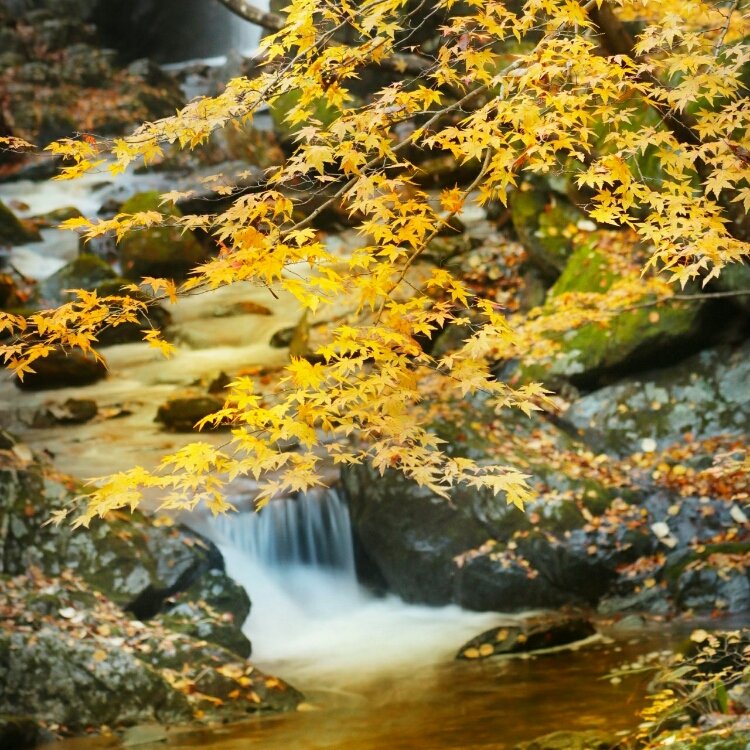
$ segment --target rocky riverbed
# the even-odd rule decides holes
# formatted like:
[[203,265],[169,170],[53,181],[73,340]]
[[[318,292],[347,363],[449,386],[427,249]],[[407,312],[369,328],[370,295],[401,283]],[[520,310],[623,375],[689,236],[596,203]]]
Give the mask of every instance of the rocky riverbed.
[[[193,424],[221,405],[226,385],[238,374],[252,373],[266,387],[291,353],[308,357],[325,328],[323,319],[303,318],[294,299],[243,284],[156,309],[139,323],[101,332],[105,363],[59,351],[25,379],[0,382],[0,679],[0,741],[19,749],[56,736],[137,728],[130,738],[164,738],[163,726],[200,722],[213,726],[271,712],[275,716],[222,734],[169,735],[170,746],[239,747],[251,736],[256,745],[393,747],[400,736],[452,748],[472,725],[477,747],[509,747],[553,731],[524,750],[611,749],[638,724],[637,710],[651,710],[651,732],[674,730],[675,747],[740,750],[747,744],[747,677],[743,659],[723,659],[724,651],[747,656],[746,635],[710,637],[714,627],[745,627],[750,606],[750,485],[742,463],[750,422],[750,268],[737,264],[704,290],[687,289],[686,299],[649,300],[610,318],[549,335],[548,348],[494,363],[496,374],[518,384],[537,378],[557,391],[554,408],[533,416],[491,410],[481,396],[434,404],[433,426],[454,455],[507,464],[531,476],[535,497],[523,514],[499,496],[457,487],[449,503],[388,470],[381,478],[369,467],[352,467],[339,478],[351,525],[358,578],[376,602],[399,602],[377,616],[396,620],[421,658],[410,663],[408,650],[344,640],[355,620],[331,619],[316,632],[337,632],[316,660],[349,648],[340,675],[371,664],[397,653],[406,666],[357,681],[322,683],[309,677],[324,666],[289,658],[276,677],[257,668],[244,623],[252,610],[247,592],[228,575],[225,557],[206,534],[220,536],[205,519],[113,514],[87,531],[48,523],[80,493],[79,478],[106,475],[139,464],[152,467],[161,455],[194,439]],[[29,313],[66,300],[70,287],[110,294],[144,275],[185,276],[190,266],[217,253],[216,243],[203,233],[156,229],[86,244],[56,224],[82,214],[91,218],[158,208],[160,192],[203,185],[173,211],[203,213],[222,199],[220,174],[240,177],[243,190],[291,143],[281,103],[270,115],[276,131],[245,127],[217,133],[201,156],[170,153],[158,164],[115,182],[107,173],[94,174],[64,190],[40,179],[54,171],[55,161],[0,153],[0,309]],[[51,3],[17,3],[0,1],[0,135],[18,135],[39,144],[79,129],[119,134],[137,121],[170,113],[196,85],[215,87],[220,74],[203,62],[165,70],[148,61],[127,61],[106,49],[88,2],[71,2],[67,18]],[[551,179],[525,183],[512,194],[508,207],[467,208],[430,246],[414,275],[447,266],[503,309],[519,328],[558,316],[568,293],[607,294],[640,278],[644,252],[632,234],[600,228],[583,215],[571,185]],[[362,242],[345,211],[321,213],[314,227],[331,252],[344,256]],[[581,651],[508,662],[500,655],[576,641],[596,630],[625,641],[591,643]],[[437,188],[468,177],[447,154],[423,163],[425,185],[438,202]],[[645,682],[595,682],[628,661],[663,671],[647,707]],[[669,665],[670,654],[697,617],[704,633],[692,639],[705,651]],[[158,327],[178,349],[170,362],[140,341],[142,328]],[[423,346],[446,354],[461,345],[469,328],[452,325]],[[406,627],[409,619],[433,620],[444,636],[418,648],[424,629]],[[252,505],[252,482],[237,482],[230,492],[243,512]],[[549,619],[507,618],[532,609],[564,612]],[[385,729],[383,717],[396,715],[404,702],[412,713]],[[227,435],[217,430],[200,438],[219,445]],[[560,690],[571,697],[557,714],[553,705]],[[546,705],[547,719],[534,717],[527,705]],[[713,687],[691,704],[700,679]],[[666,704],[657,687],[681,698]],[[576,718],[582,700],[597,706]]]

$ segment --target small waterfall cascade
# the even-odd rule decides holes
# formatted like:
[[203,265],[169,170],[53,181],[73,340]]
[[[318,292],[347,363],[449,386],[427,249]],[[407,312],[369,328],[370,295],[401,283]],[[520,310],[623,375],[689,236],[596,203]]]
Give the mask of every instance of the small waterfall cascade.
[[408,605],[394,595],[377,598],[359,585],[356,577],[353,542],[348,507],[336,490],[329,490],[272,501],[257,513],[236,513],[211,519],[209,527],[201,529],[220,547],[228,573],[247,590],[253,604],[244,629],[253,644],[253,659],[261,666],[296,682],[301,688],[310,680],[317,683],[322,677],[332,682],[350,685],[378,674],[390,674],[451,659],[461,642],[489,627],[496,619],[495,614],[466,612],[455,606],[436,608]]
[[359,603],[363,595],[356,577],[353,543],[348,508],[336,490],[326,490],[321,492],[312,492],[293,498],[273,500],[258,512],[220,516],[212,521],[214,536],[217,531],[224,547],[230,547],[243,558],[239,566],[241,581],[249,590],[252,598],[270,595],[276,608],[282,607],[290,614],[290,609],[320,616],[331,615]]
[[355,579],[353,544],[348,509],[336,490],[301,495],[297,498],[273,501],[256,513],[243,513],[239,517],[223,516],[217,519],[218,526],[229,542],[252,558],[268,567],[282,568],[300,566],[325,569]]
[[[244,55],[249,55],[253,53],[257,50],[260,40],[262,32],[261,28],[240,18],[240,17],[232,13],[230,21],[228,37],[229,48],[238,52]],[[255,2],[255,6],[267,11],[268,0],[260,0],[260,2]]]

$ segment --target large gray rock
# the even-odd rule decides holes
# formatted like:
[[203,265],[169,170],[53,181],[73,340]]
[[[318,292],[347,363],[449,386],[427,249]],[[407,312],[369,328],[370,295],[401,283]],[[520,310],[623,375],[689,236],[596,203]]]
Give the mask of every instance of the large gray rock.
[[722,433],[742,433],[747,431],[750,419],[750,344],[747,343],[733,350],[725,347],[705,351],[676,366],[634,378],[627,378],[616,384],[596,391],[576,401],[566,413],[566,419],[576,427],[586,439],[598,448],[619,454],[628,454],[648,448],[660,448],[681,439],[688,432],[697,440]]
[[[602,514],[616,498],[635,519],[642,519],[641,509],[623,499],[628,494],[619,488],[606,488],[584,478],[565,477],[558,466],[546,463],[542,446],[575,447],[568,437],[549,424],[511,415],[506,418],[522,445],[524,436],[537,447],[518,456],[516,466],[534,475],[532,481],[539,493],[523,513],[509,504],[504,496],[463,486],[453,488],[449,502],[391,470],[381,477],[366,466],[349,467],[342,474],[343,488],[347,497],[357,544],[391,590],[408,601],[437,605],[453,602],[471,609],[509,611],[566,604],[593,604],[607,591],[621,565],[655,550],[656,539],[623,523],[612,528],[607,524],[587,525],[587,519]],[[452,453],[489,461],[487,433],[495,418],[478,403],[466,402],[466,423],[459,428],[440,423],[436,429]],[[629,502],[639,499],[635,493]]]
[[152,720],[163,722],[188,719],[191,714],[187,699],[168,685],[164,678],[132,654],[123,650],[109,649],[102,659],[96,643],[83,641],[50,625],[34,633],[34,639],[22,631],[0,637],[0,712],[42,715],[45,720],[79,731],[89,726],[120,725]]
[[94,521],[89,529],[73,530],[67,521],[57,525],[47,523],[55,512],[64,509],[71,501],[70,491],[61,484],[45,479],[40,464],[21,460],[10,451],[0,451],[0,574],[19,575],[33,568],[53,576],[71,572],[82,577],[96,590],[103,592],[116,603],[141,618],[152,617],[162,610],[167,598],[192,587],[210,570],[223,570],[223,559],[215,546],[181,527],[154,526],[138,513],[128,516],[115,516],[106,521]]

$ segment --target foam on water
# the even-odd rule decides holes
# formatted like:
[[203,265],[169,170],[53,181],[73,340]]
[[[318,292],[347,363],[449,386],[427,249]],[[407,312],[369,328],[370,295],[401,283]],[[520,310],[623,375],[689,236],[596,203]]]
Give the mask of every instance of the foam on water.
[[437,608],[408,605],[395,596],[375,597],[357,583],[348,508],[335,491],[274,501],[257,514],[247,513],[212,520],[210,534],[218,542],[227,566],[227,572],[247,590],[254,605],[244,629],[253,643],[253,661],[303,685],[308,680],[349,687],[384,674],[403,674],[451,659],[462,643],[498,621],[498,614],[469,612],[454,606]]

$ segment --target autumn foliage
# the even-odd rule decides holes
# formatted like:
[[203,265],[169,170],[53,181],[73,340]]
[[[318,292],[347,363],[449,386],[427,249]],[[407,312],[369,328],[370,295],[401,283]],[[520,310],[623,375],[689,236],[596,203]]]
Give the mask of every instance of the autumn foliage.
[[[292,357],[273,398],[262,396],[249,376],[235,380],[224,408],[204,424],[231,422],[231,439],[222,450],[201,441],[164,458],[157,472],[137,468],[99,483],[78,522],[140,501],[144,488],[159,487],[165,509],[207,504],[215,513],[229,508],[221,491],[235,476],[248,474],[261,481],[261,504],[277,493],[307,489],[323,483],[319,468],[325,456],[341,465],[369,460],[380,470],[393,466],[443,497],[459,481],[505,493],[509,502],[522,506],[529,492],[523,473],[448,455],[430,428],[426,402],[484,391],[500,413],[508,407],[530,412],[545,405],[546,391],[534,382],[511,385],[495,378],[491,363],[552,342],[544,333],[598,321],[643,300],[666,299],[689,284],[703,285],[749,253],[741,219],[750,204],[750,101],[743,83],[750,57],[750,22],[740,3],[693,0],[529,0],[525,2],[369,0],[361,3],[292,0],[283,29],[263,39],[264,66],[257,77],[232,79],[218,97],[195,99],[173,117],[145,124],[128,137],[65,139],[48,147],[66,160],[59,179],[70,179],[99,168],[118,174],[134,163],[153,163],[169,144],[197,148],[218,128],[251,121],[256,111],[294,92],[296,99],[286,118],[296,130],[295,150],[251,191],[237,189],[234,203],[220,213],[174,217],[151,211],[96,221],[76,218],[65,225],[89,238],[168,223],[213,234],[221,250],[180,285],[168,279],[145,279],[140,287],[159,302],[244,280],[293,295],[307,311],[336,320],[313,357]],[[524,177],[563,175],[576,187],[592,222],[629,229],[646,250],[642,278],[614,288],[605,300],[563,294],[554,313],[522,323],[441,266],[427,269],[418,262],[431,241],[471,202],[505,204]],[[130,296],[104,297],[80,291],[75,302],[28,317],[0,313],[0,328],[13,337],[1,350],[9,369],[21,376],[57,346],[94,350],[101,327],[136,321],[148,303]],[[423,161],[434,153],[449,153],[472,174],[462,185],[442,190],[439,203],[418,186]],[[332,205],[349,214],[358,226],[362,244],[344,256],[330,250],[314,227],[316,218]],[[449,324],[466,326],[464,345],[448,354],[433,355],[421,343]],[[363,93],[362,74],[380,67],[394,82]],[[437,40],[428,53],[412,37],[432,24]],[[168,355],[171,346],[151,330],[145,338]],[[303,450],[281,452],[279,442],[296,439]],[[162,205],[179,201],[185,194],[167,193]],[[234,193],[223,179],[216,192]],[[658,163],[658,170],[644,170],[646,160]]]

